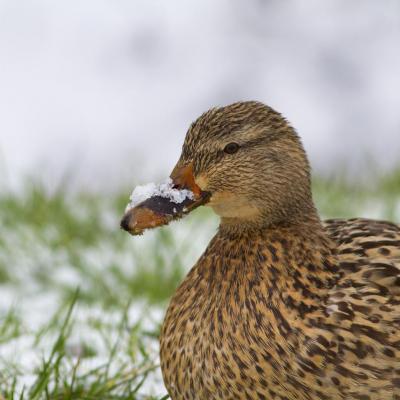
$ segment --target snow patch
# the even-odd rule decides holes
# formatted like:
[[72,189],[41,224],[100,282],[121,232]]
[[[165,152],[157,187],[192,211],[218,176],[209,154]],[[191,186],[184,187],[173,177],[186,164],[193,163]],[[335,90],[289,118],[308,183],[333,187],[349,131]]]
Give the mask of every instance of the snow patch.
[[185,189],[175,189],[171,178],[169,178],[164,182],[159,184],[151,183],[144,185],[135,187],[130,197],[130,203],[127,205],[126,210],[127,211],[142,202],[152,197],[157,196],[167,198],[172,202],[179,204],[188,199],[194,200],[194,194],[192,191]]

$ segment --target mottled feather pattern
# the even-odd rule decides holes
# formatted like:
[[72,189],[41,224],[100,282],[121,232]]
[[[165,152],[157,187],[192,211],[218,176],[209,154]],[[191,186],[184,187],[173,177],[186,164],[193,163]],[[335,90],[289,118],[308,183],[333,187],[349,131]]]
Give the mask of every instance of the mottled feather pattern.
[[[350,256],[346,250],[349,245],[383,241],[400,239],[400,230],[396,225],[364,220],[348,221],[328,221],[325,226],[337,248],[337,255],[317,253],[314,246],[320,239],[310,233],[311,239],[300,241],[290,238],[285,231],[264,233],[258,238],[241,237],[239,246],[237,239],[227,240],[216,236],[203,256],[191,271],[174,296],[167,314],[161,337],[161,356],[167,361],[163,368],[167,383],[173,383],[169,390],[174,399],[392,399],[398,399],[400,376],[400,318],[397,274],[388,284],[386,277],[391,275],[393,265],[400,271],[400,264],[396,259],[400,251],[400,245],[392,248],[394,260],[375,259],[368,254],[373,249],[367,248],[367,256]],[[387,271],[376,275],[367,273],[378,263],[381,269],[387,264]],[[339,270],[330,267],[338,258]],[[309,254],[306,249],[312,242],[314,251]],[[288,270],[283,273],[279,264],[287,265]],[[350,241],[351,235],[359,231],[364,235],[357,235]],[[323,284],[332,279],[328,287]],[[393,296],[388,295],[393,288]],[[381,278],[385,284],[382,289]]]

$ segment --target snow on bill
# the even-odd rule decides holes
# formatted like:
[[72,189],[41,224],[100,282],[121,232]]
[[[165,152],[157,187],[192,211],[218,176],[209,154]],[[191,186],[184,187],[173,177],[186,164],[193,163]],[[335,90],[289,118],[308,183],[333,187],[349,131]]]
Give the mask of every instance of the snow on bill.
[[171,178],[169,178],[164,182],[159,184],[151,183],[144,185],[135,187],[130,197],[130,202],[127,206],[126,211],[134,207],[140,203],[152,197],[157,196],[167,198],[172,202],[179,204],[188,198],[194,201],[194,195],[192,191],[185,189],[175,189]]

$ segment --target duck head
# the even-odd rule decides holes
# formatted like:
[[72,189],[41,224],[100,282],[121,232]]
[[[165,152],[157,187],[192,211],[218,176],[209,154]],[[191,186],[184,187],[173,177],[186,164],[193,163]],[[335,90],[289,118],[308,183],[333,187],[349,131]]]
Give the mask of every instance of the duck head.
[[210,198],[206,205],[210,206],[221,218],[221,226],[249,226],[258,227],[283,223],[288,224],[316,217],[316,212],[312,200],[310,180],[310,168],[304,149],[296,132],[280,114],[269,107],[259,102],[250,101],[236,103],[223,107],[211,109],[200,116],[190,127],[186,135],[180,158],[171,175],[176,187],[190,189],[197,195],[208,193]]
[[[183,146],[181,155],[170,176],[176,189],[190,189],[194,195],[194,200],[177,206],[165,200],[156,206],[142,203],[126,212],[121,223],[121,227],[133,234],[140,234],[145,229],[166,224],[171,220],[179,217],[204,204],[211,207],[221,218],[221,227],[231,228],[242,231],[248,228],[262,228],[274,225],[287,225],[319,220],[311,196],[310,169],[306,155],[298,135],[283,117],[271,108],[259,102],[249,101],[211,109],[200,116],[189,128]],[[178,213],[160,209],[166,206],[173,209],[182,208]]]

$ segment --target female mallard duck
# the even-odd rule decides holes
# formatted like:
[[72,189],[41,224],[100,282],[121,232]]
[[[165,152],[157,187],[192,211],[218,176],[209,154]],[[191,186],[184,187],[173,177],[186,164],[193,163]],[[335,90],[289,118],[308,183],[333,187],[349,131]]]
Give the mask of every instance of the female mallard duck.
[[364,400],[400,399],[400,227],[392,223],[362,219],[320,221],[312,199],[309,164],[298,135],[279,113],[258,102],[242,102],[207,111],[192,124],[186,136],[181,157],[171,176],[176,186],[211,195],[208,203],[221,218],[219,230],[204,253],[176,291],[168,308],[161,332],[161,366],[166,387],[173,400],[250,399],[353,399]]

